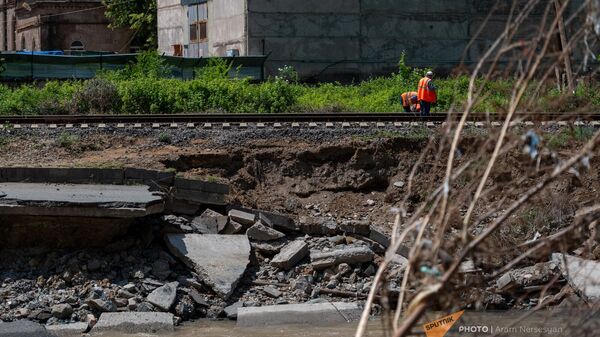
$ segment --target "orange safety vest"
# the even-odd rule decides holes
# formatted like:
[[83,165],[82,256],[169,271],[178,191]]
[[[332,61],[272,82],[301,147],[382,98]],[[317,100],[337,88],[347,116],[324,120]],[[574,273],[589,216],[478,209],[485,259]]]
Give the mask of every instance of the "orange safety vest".
[[436,91],[429,88],[431,80],[433,79],[427,78],[429,77],[425,77],[420,80],[418,87],[418,97],[419,101],[423,101],[427,102],[434,103],[438,100],[437,99]]
[[402,100],[402,104],[404,107],[408,107],[417,102],[411,102],[410,98],[414,96],[418,96],[418,93],[416,92],[406,92],[401,95]]

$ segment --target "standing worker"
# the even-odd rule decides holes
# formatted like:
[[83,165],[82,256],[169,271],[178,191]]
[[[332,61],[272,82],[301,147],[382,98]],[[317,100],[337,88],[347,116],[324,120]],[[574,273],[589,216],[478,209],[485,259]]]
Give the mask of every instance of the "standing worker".
[[418,93],[416,92],[406,92],[401,95],[402,104],[405,111],[406,112],[418,112],[419,110],[418,97]]
[[433,72],[428,71],[425,77],[420,80],[418,87],[418,99],[420,103],[421,107],[421,116],[429,116],[430,114],[431,104],[437,103],[437,97],[436,88],[434,85],[432,80],[433,76]]

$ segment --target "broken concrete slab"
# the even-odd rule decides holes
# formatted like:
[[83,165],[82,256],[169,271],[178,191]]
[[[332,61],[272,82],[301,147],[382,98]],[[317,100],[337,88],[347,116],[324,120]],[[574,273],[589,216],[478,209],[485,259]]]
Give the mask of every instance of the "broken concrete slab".
[[228,298],[233,292],[246,269],[249,262],[251,249],[249,240],[246,236],[240,235],[210,235],[188,234],[169,234],[164,237],[168,247],[172,253],[184,262],[187,266],[196,271],[200,276],[203,282],[210,286],[219,295],[224,298]]
[[228,212],[228,214],[229,218],[234,221],[240,224],[248,227],[254,225],[256,221],[256,215],[252,213],[242,211],[233,209]]
[[227,224],[224,229],[219,233],[222,234],[235,234],[239,233],[243,230],[243,226],[237,222],[231,219],[230,218]]
[[226,204],[225,199],[226,194],[214,193],[204,191],[192,190],[188,190],[180,188],[175,188],[171,190],[172,194],[175,199],[184,200],[191,203],[201,204],[222,206]]
[[284,238],[272,241],[251,241],[251,245],[255,251],[259,252],[262,254],[272,256],[279,253],[283,247],[287,244],[288,240]]
[[175,301],[177,289],[179,282],[171,282],[157,288],[153,291],[147,296],[146,301],[152,304],[163,311],[168,311],[173,305]]
[[0,321],[0,337],[50,337],[51,335],[46,331],[45,327],[37,323],[32,322],[27,320],[20,320],[13,322],[6,323]]
[[238,310],[243,307],[243,303],[242,301],[238,301],[224,308],[223,310],[227,318],[231,320],[236,320],[238,316]]
[[177,189],[189,190],[194,191],[201,191],[218,194],[228,194],[230,190],[229,185],[220,183],[198,180],[188,179],[176,177],[174,180],[174,187]]
[[310,252],[310,256],[313,268],[316,269],[322,269],[343,263],[354,264],[367,262],[371,262],[374,257],[373,251],[366,247],[361,246],[359,247],[351,247],[327,252],[313,251]]
[[282,214],[260,210],[235,206],[229,209],[232,210],[237,210],[242,212],[254,214],[257,219],[261,220],[264,224],[283,232],[287,233],[297,231],[298,229],[297,225],[295,224],[294,219],[288,216]]
[[546,283],[553,279],[558,271],[558,263],[553,261],[540,263],[528,267],[510,270],[501,276],[496,282],[496,286],[498,290],[505,291],[512,289],[516,287],[521,288]]
[[58,337],[62,337],[81,336],[81,334],[87,331],[89,327],[88,323],[82,322],[75,323],[63,324],[47,325],[46,330],[52,335]]
[[281,297],[282,293],[281,291],[272,286],[267,286],[263,288],[263,292],[269,297],[273,298],[277,298]]
[[333,302],[325,302],[327,303],[303,304],[293,304],[269,306],[240,308],[238,310],[237,325],[246,327],[257,326],[267,326],[289,324],[300,324],[325,325],[335,323],[345,323],[359,320],[362,310],[357,303]]
[[317,217],[312,217],[300,216],[299,221],[298,230],[303,233],[309,235],[335,235],[339,233],[337,223],[333,220],[327,218]]
[[271,241],[283,238],[286,235],[272,228],[268,227],[264,225],[260,222],[257,222],[246,231],[246,235],[250,238],[254,240],[263,241]]
[[191,221],[191,225],[198,233],[205,234],[218,234],[224,230],[228,223],[228,217],[210,209],[206,209],[200,216],[196,217]]
[[149,186],[99,185],[47,184],[41,183],[0,183],[0,215],[54,216],[118,218],[128,218],[141,217],[162,212],[164,208],[163,193],[149,191]]
[[281,250],[271,261],[271,265],[278,268],[283,269],[290,269],[300,262],[303,258],[307,256],[309,252],[309,248],[307,243],[302,240],[297,240],[291,242],[281,249]]
[[365,220],[345,220],[338,227],[340,231],[345,233],[352,234],[358,234],[368,236],[371,229],[370,222]]
[[120,313],[103,313],[100,317],[97,324],[93,327],[91,332],[93,333],[112,332],[110,333],[119,332],[130,334],[135,333],[153,333],[170,332],[174,331],[174,326],[173,315],[169,313],[155,312],[122,312]]
[[558,264],[563,276],[576,293],[589,303],[596,302],[600,297],[600,262],[587,260],[577,257],[559,253],[554,253],[551,260]]

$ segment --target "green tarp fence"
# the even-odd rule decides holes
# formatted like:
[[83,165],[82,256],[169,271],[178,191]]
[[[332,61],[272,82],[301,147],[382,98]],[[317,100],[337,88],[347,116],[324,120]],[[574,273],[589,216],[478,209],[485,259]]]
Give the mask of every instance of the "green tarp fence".
[[[16,53],[1,53],[6,70],[0,74],[0,80],[40,80],[63,79],[88,79],[94,77],[98,71],[120,69],[136,61],[136,54],[112,54],[87,56],[47,55]],[[259,81],[264,79],[264,63],[267,56],[248,56],[246,57],[223,57],[222,59],[232,62],[233,68],[237,76],[250,78]],[[194,77],[195,70],[208,64],[209,58],[189,58],[166,56],[162,56],[172,69],[173,78],[190,79]]]

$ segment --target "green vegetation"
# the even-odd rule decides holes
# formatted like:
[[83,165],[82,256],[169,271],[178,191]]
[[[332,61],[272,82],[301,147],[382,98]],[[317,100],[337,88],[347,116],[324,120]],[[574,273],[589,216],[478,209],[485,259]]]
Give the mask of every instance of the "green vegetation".
[[110,28],[128,28],[135,32],[134,41],[140,44],[147,49],[154,49],[157,44],[156,26],[157,18],[157,0],[151,0],[123,1],[121,0],[103,0],[103,3],[106,7],[105,15],[111,20]]
[[58,137],[56,140],[56,144],[60,147],[67,149],[71,149],[76,145],[79,143],[80,139],[78,135],[75,135],[68,132],[62,132]]
[[[211,60],[209,66],[197,70],[195,79],[186,81],[169,78],[171,70],[155,52],[140,53],[137,61],[120,70],[103,72],[93,79],[85,81],[48,82],[42,85],[36,83],[15,88],[0,85],[0,115],[59,114],[121,113],[125,114],[205,112],[260,113],[304,112],[397,112],[403,110],[399,98],[402,92],[415,90],[418,81],[426,70],[407,67],[402,56],[398,65],[398,72],[385,77],[380,77],[353,84],[327,83],[312,85],[298,83],[295,68],[287,66],[280,69],[280,74],[262,83],[253,83],[247,79],[231,78],[238,71],[221,59]],[[581,83],[574,94],[564,96],[552,85],[542,85],[539,96],[525,96],[523,109],[530,111],[556,111],[598,110],[600,106],[600,85]],[[466,103],[469,78],[465,75],[448,78],[436,78],[435,82],[438,88],[438,104],[433,107],[433,111],[461,110]],[[483,86],[482,99],[473,106],[475,112],[501,112],[507,109],[515,83],[513,78],[495,80],[484,84],[480,79],[476,83]],[[527,92],[532,95],[539,83],[534,82]],[[536,103],[527,106],[529,100]]]
[[575,127],[561,129],[559,132],[550,136],[547,143],[548,148],[555,150],[566,148],[570,145],[571,142],[576,142],[580,143],[588,140],[592,137],[594,133],[594,129],[590,127],[575,126]]
[[167,133],[160,133],[158,137],[159,142],[167,144],[169,144],[173,141],[172,140],[171,136]]

